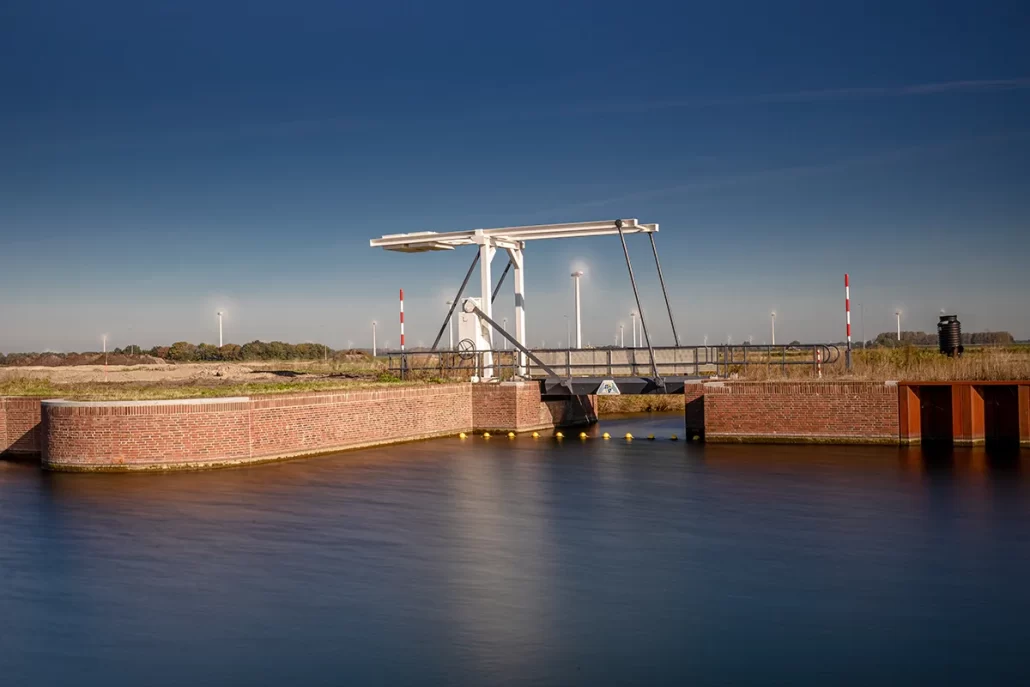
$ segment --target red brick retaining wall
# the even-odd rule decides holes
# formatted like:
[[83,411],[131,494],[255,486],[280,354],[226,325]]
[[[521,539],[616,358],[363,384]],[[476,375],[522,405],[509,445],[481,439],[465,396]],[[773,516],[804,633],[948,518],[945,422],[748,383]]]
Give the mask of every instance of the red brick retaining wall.
[[703,416],[704,439],[715,442],[738,441],[770,442],[899,443],[899,422],[898,387],[894,383],[871,382],[710,382],[703,384],[703,391],[695,393],[701,406],[692,410],[688,399],[688,430],[696,431],[699,411]]
[[331,392],[272,396],[168,401],[108,402],[82,403],[46,400],[42,404],[42,466],[59,470],[116,470],[214,467],[283,458],[481,430],[524,431],[597,420],[592,401],[587,398],[542,402],[537,383],[511,383],[495,385],[459,384],[348,392]]
[[0,454],[14,455],[23,454],[29,455],[39,453],[41,449],[39,428],[41,412],[39,399],[9,398],[0,398]]
[[570,426],[590,424],[597,421],[596,397],[588,396],[575,397],[568,400],[542,401],[538,383],[508,382],[495,385],[472,385],[473,425],[476,430],[504,430],[522,432],[560,426]]

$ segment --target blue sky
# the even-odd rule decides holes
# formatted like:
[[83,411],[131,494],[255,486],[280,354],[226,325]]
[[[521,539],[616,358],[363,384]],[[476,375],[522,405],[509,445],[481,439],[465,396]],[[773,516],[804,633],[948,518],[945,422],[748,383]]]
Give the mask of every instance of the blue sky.
[[[407,255],[371,250],[367,239],[388,233],[633,217],[662,224],[658,240],[680,330],[688,342],[768,339],[768,312],[777,310],[777,339],[836,340],[843,337],[843,272],[851,273],[854,303],[862,302],[866,336],[893,329],[898,307],[906,329],[933,330],[940,308],[958,314],[966,330],[1003,329],[1030,338],[1025,264],[1030,256],[1030,9],[1024,2],[440,3],[390,2],[92,2],[9,0],[0,11],[0,350],[96,349],[103,333],[116,345],[216,340],[216,309],[226,309],[226,339],[326,340],[332,346],[369,345],[371,319],[383,323],[381,339],[396,344],[397,288],[405,288],[409,342],[430,342],[473,253]],[[608,344],[634,305],[617,238],[533,243],[527,252],[528,332],[532,345],[563,341],[572,301],[570,267],[584,266],[584,339]],[[658,343],[671,340],[645,239],[629,241]],[[498,301],[499,318],[512,311],[508,290]]]

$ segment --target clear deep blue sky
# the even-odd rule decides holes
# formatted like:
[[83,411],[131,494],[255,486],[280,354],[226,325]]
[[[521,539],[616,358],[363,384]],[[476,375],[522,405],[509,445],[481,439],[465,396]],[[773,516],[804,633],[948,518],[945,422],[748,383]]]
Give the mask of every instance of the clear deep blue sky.
[[[768,340],[769,311],[777,310],[777,339],[832,340],[843,338],[843,272],[851,272],[854,301],[863,303],[866,336],[894,328],[894,310],[904,310],[904,328],[932,331],[940,308],[959,314],[966,330],[1003,329],[1030,338],[1030,38],[1030,6],[1025,2],[613,2],[425,3],[6,0],[0,14],[0,350],[96,349],[104,332],[114,345],[216,340],[216,308],[226,309],[226,340],[324,340],[335,346],[370,344],[369,320],[383,322],[381,340],[396,344],[397,288],[406,289],[409,343],[430,342],[473,252],[410,255],[371,250],[367,239],[388,233],[633,217],[662,224],[658,239],[679,323],[689,342]],[[532,243],[526,254],[530,343],[565,339],[564,314],[571,311],[570,268],[584,266],[585,339],[609,344],[620,320],[628,324],[632,298],[617,238]],[[655,278],[641,277],[646,310],[660,343],[670,339]],[[652,275],[647,240],[630,237],[637,272]],[[499,315],[512,310],[506,289]]]

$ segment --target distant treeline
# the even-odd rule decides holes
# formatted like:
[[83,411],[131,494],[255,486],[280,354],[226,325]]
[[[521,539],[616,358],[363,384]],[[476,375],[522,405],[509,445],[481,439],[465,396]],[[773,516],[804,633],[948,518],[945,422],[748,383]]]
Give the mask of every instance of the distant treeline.
[[[887,332],[879,334],[872,342],[874,346],[895,347],[908,345],[923,346],[935,346],[939,343],[937,333],[902,331],[900,343],[897,337],[897,332]],[[963,345],[1003,345],[1016,343],[1014,338],[1008,331],[999,331],[997,332],[986,332],[962,333],[961,340]]]
[[[367,355],[362,351],[352,349],[336,350],[318,343],[293,344],[275,341],[271,342],[254,341],[243,345],[227,344],[220,347],[204,343],[177,342],[169,346],[157,346],[147,349],[133,345],[112,349],[107,357],[112,364],[131,364],[139,362],[159,362],[155,359],[177,362],[307,360],[336,359]],[[0,365],[20,366],[37,365],[49,366],[58,365],[103,363],[104,354],[92,353],[48,353],[20,353],[0,354]]]
[[[220,347],[203,343],[197,345],[187,342],[177,342],[168,347],[160,346],[150,349],[147,353],[152,356],[176,362],[234,361],[303,360],[314,360],[334,357],[338,354],[347,354],[351,351],[337,351],[318,343],[292,344],[278,341],[264,342],[256,340],[242,345],[226,344]],[[129,352],[132,348],[127,348],[124,352]]]

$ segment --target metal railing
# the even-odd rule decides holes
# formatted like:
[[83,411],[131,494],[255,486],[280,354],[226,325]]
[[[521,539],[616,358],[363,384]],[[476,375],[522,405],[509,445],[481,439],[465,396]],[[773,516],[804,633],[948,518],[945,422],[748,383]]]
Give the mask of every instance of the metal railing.
[[[432,351],[392,352],[380,356],[389,372],[401,378],[430,376],[445,379],[469,379],[487,375],[502,379],[525,377],[537,379],[550,376],[544,366],[566,377],[648,377],[653,371],[650,351],[646,348],[590,348],[586,349],[531,349],[544,367],[523,356],[525,375],[519,375],[519,351],[507,350],[491,350],[493,364],[484,365],[487,351],[462,352],[454,351]],[[727,377],[734,373],[746,372],[749,367],[780,368],[784,371],[789,367],[810,366],[815,374],[821,365],[831,365],[841,358],[838,346],[824,344],[798,345],[738,345],[654,347],[654,366],[660,376]]]

